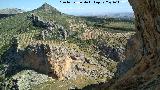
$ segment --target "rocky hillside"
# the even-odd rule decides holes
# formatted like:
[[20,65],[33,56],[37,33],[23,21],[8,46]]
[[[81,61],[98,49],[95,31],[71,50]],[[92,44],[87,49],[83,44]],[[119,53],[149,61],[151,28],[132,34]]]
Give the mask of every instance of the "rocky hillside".
[[[107,81],[113,78],[117,69],[117,63],[121,62],[126,58],[124,53],[127,41],[135,32],[132,31],[134,25],[133,22],[126,22],[110,20],[103,20],[99,22],[94,22],[90,21],[85,18],[72,16],[64,14],[58,11],[58,10],[46,3],[40,7],[32,11],[26,12],[13,16],[6,18],[0,19],[0,31],[3,33],[0,33],[0,37],[2,37],[0,43],[0,47],[1,73],[0,71],[1,79],[1,88],[17,89],[23,90],[27,88],[29,89],[33,88],[38,90],[42,87],[46,87],[42,90],[46,90],[50,88],[65,89],[63,90],[70,89],[82,88],[87,85],[94,84]],[[31,78],[27,76],[32,73],[38,75],[43,78],[38,78],[34,74]],[[49,77],[54,79],[50,81],[42,79],[44,78],[46,79]],[[31,81],[36,82],[35,86],[29,85],[33,82]],[[24,82],[26,82],[28,86],[24,86]],[[127,25],[129,25],[127,28],[123,28]],[[102,23],[104,25],[98,25]],[[33,78],[36,77],[37,80]],[[29,80],[29,78],[33,80]]]

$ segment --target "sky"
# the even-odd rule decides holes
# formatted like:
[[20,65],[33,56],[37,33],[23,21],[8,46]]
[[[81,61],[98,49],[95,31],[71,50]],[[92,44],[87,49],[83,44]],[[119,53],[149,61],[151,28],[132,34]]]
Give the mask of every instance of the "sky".
[[[128,2],[128,0],[120,0],[118,1],[120,2],[115,4],[111,3],[113,4],[103,3],[99,4],[95,3],[85,4],[87,3],[75,3],[77,4],[73,3],[62,3],[64,1],[68,1],[66,0],[4,0],[0,0],[0,9],[11,8],[18,8],[26,11],[30,11],[39,7],[46,2],[47,3],[58,9],[60,11],[67,14],[74,15],[104,15],[108,13],[110,13],[133,12],[131,7]],[[72,2],[89,1],[89,0],[68,0],[69,1]],[[105,0],[90,0],[91,1],[91,2],[96,1],[107,1]],[[117,1],[119,0],[107,0],[109,1]],[[61,3],[60,1],[61,1],[62,1]]]

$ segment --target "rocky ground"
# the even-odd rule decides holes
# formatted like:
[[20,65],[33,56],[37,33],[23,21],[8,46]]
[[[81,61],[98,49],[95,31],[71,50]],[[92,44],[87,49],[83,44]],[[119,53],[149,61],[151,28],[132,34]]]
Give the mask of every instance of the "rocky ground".
[[32,70],[24,70],[16,74],[12,77],[14,79],[12,80],[17,80],[17,83],[19,90],[29,90],[33,87],[37,85],[39,85],[43,83],[45,83],[49,81],[54,81],[54,79],[50,77],[48,77],[48,76],[44,74],[40,74]]

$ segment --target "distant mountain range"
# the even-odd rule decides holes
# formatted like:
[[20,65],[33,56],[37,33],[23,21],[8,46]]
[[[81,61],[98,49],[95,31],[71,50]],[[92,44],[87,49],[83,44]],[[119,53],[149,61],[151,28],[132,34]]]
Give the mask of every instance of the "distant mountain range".
[[[122,13],[109,13],[101,15],[91,15],[85,14],[87,15],[81,15],[84,16],[95,16],[101,18],[116,18],[127,19],[134,18],[134,13],[130,12],[124,12]],[[26,12],[24,10],[16,8],[9,8],[5,9],[0,9],[0,16],[7,16],[5,15],[9,16],[7,15],[11,16],[9,15],[15,15],[16,14]],[[44,8],[49,5],[45,4],[40,8]],[[52,8],[50,7],[52,6],[48,7],[48,9]],[[58,10],[56,9],[54,8],[54,10]]]
[[16,15],[16,14],[25,12],[25,11],[20,9],[14,8],[8,8],[4,9],[0,9],[0,19],[3,18]]
[[100,15],[96,17],[103,18],[115,18],[128,19],[133,19],[134,17],[134,13],[130,12],[126,12],[122,13],[109,13],[104,15]]
[[8,8],[6,9],[0,9],[0,14],[14,14],[23,13],[25,11],[17,8]]

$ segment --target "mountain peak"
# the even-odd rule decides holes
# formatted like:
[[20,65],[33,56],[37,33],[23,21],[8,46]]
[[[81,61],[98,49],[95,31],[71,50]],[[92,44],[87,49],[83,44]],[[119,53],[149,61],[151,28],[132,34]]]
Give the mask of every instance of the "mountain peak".
[[49,12],[60,13],[58,10],[49,4],[47,3],[45,3],[40,7],[35,10],[38,11],[40,10],[41,12],[41,10],[45,12]]
[[43,7],[53,7],[51,5],[45,2],[42,6]]
[[51,4],[45,3],[39,8],[47,10],[54,9],[56,9],[50,5]]

